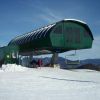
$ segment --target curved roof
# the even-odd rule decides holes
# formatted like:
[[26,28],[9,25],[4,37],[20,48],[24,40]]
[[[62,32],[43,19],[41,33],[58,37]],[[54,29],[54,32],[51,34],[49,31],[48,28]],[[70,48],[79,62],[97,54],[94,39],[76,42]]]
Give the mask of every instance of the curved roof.
[[46,37],[47,35],[48,34],[49,34],[51,30],[55,25],[56,24],[52,24],[47,26],[46,26],[42,28],[36,29],[38,30],[32,31],[27,33],[16,37],[10,41],[8,45],[12,45],[10,44],[17,45],[15,44],[20,45],[24,43],[30,42],[35,39],[42,38]]
[[74,21],[79,22],[85,24],[87,23],[85,22],[80,20],[74,19],[64,19],[64,21]]
[[93,40],[93,36],[92,33],[89,28],[87,24],[84,22],[79,20],[73,19],[65,19],[63,20],[62,20],[53,24],[46,26],[42,28],[40,28],[38,29],[27,33],[16,37],[10,41],[8,45],[13,45],[11,44],[16,45],[21,45],[21,44],[33,41],[35,39],[44,38],[50,33],[52,29],[57,23],[64,22],[74,22],[80,24],[86,28],[89,32],[89,33]]
[[88,23],[86,23],[83,21],[75,19],[65,19],[61,21],[62,23],[62,21],[67,22],[74,22],[79,24],[83,26],[87,29],[88,32],[89,30],[89,33],[92,39],[94,40],[92,33],[90,29],[87,24]]

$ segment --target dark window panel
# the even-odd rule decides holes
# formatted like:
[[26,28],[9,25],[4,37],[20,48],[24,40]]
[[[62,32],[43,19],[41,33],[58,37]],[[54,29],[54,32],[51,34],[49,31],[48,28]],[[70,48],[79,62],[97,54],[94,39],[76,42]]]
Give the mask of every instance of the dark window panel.
[[62,34],[62,26],[60,25],[56,27],[54,31],[55,34]]

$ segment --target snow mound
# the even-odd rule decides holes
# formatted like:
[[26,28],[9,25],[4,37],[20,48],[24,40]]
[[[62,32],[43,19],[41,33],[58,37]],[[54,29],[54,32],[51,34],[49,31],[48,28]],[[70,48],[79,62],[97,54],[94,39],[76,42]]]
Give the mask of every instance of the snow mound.
[[0,67],[0,73],[3,72],[4,72]]
[[4,71],[7,72],[18,72],[16,71],[22,72],[27,70],[29,69],[20,65],[12,64],[8,64],[6,65],[2,65],[2,70],[0,72]]

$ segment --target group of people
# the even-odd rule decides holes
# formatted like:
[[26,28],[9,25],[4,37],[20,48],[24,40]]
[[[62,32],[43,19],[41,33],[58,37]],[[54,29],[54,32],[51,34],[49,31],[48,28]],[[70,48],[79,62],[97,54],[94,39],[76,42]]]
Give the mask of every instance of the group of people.
[[44,64],[43,63],[41,59],[37,59],[39,60],[37,61],[33,59],[30,63],[31,64],[33,68],[40,67]]

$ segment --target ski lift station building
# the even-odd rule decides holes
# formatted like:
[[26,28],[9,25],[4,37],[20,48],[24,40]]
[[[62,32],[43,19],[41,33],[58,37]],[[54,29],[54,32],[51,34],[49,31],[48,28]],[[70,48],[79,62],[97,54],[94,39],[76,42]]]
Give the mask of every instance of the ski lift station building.
[[9,47],[17,47],[18,53],[18,54],[23,55],[31,55],[29,54],[37,55],[41,54],[56,53],[60,53],[72,50],[85,49],[91,48],[92,47],[93,37],[92,33],[90,29],[86,23],[78,20],[70,19],[66,19],[59,21],[55,23],[49,25],[27,33],[21,35],[16,37],[9,42],[6,48]]
[[37,50],[47,50],[53,52],[63,52],[71,50],[84,49],[91,48],[92,46],[93,36],[87,24],[83,22],[76,20],[63,20],[58,22],[57,22],[53,24],[49,25],[45,27],[40,28],[36,30],[30,32],[17,37],[16,37],[9,42],[8,46],[18,46],[19,48],[19,53],[29,52],[33,52]]

